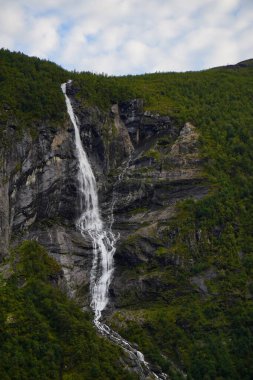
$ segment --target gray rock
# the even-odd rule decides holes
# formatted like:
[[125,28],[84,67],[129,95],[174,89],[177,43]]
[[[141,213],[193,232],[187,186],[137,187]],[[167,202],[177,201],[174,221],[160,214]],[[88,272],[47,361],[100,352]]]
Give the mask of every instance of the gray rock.
[[[155,252],[159,246],[159,235],[162,231],[156,222],[169,220],[175,215],[177,202],[189,198],[200,199],[209,191],[201,175],[201,161],[198,155],[198,135],[195,127],[188,123],[179,130],[168,116],[162,116],[143,111],[143,100],[137,99],[112,106],[111,111],[103,112],[96,107],[83,106],[75,96],[76,90],[68,85],[68,92],[72,99],[75,112],[79,120],[82,141],[91,163],[98,183],[100,205],[105,222],[109,221],[113,204],[115,233],[121,233],[115,258],[119,268],[115,270],[114,282],[111,287],[115,302],[122,297],[119,281],[128,282],[127,274],[128,266],[134,267],[141,263],[148,263],[157,259]],[[75,222],[80,213],[78,193],[78,168],[75,149],[73,128],[68,119],[65,123],[56,127],[44,122],[38,123],[36,138],[32,138],[28,130],[21,139],[16,136],[15,122],[11,122],[6,129],[6,135],[9,139],[8,149],[3,150],[3,159],[0,168],[0,254],[2,258],[8,254],[8,249],[25,239],[35,239],[46,247],[49,253],[62,265],[65,281],[62,285],[67,291],[69,295],[76,298],[86,307],[89,303],[89,274],[92,263],[92,249],[89,237],[83,238],[76,229]],[[145,279],[137,277],[134,281],[129,281],[130,288],[136,286],[140,294],[148,294],[153,286],[157,292],[165,285],[154,278]],[[164,159],[160,163],[154,157],[145,155],[157,142],[162,136],[167,136],[171,142],[163,148]],[[171,255],[158,259],[166,265],[184,266],[184,262],[180,257]],[[136,243],[129,243],[129,239],[135,233],[137,237]]]

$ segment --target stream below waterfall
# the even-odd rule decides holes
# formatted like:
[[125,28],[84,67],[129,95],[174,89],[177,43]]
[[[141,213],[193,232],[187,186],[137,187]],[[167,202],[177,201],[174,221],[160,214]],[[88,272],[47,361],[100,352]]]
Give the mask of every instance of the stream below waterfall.
[[75,224],[83,237],[90,236],[93,247],[93,256],[90,280],[91,307],[94,313],[94,324],[99,332],[124,349],[132,360],[137,364],[139,376],[141,380],[148,379],[167,379],[167,375],[163,374],[156,375],[151,369],[149,365],[145,360],[144,356],[141,352],[137,350],[117,333],[111,329],[105,323],[101,322],[102,312],[107,306],[109,299],[109,289],[114,269],[113,257],[116,250],[116,245],[117,239],[112,230],[112,225],[106,227],[102,220],[99,208],[96,180],[87,156],[83,148],[80,135],[78,118],[74,113],[70,99],[67,94],[67,84],[71,85],[71,81],[60,85],[65,98],[68,113],[71,121],[74,127],[76,151],[79,166],[78,175],[80,190],[81,207],[80,212],[80,216]]

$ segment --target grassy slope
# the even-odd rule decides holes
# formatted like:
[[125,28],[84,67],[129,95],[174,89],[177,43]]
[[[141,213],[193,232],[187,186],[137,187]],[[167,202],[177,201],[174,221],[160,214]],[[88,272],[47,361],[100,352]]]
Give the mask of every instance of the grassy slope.
[[[198,202],[189,201],[180,206],[177,218],[169,223],[159,254],[169,255],[176,252],[192,261],[193,265],[182,269],[166,268],[164,280],[171,283],[171,291],[163,295],[164,301],[153,303],[136,300],[139,307],[127,311],[133,315],[142,315],[142,328],[139,322],[130,322],[123,324],[121,333],[138,343],[150,358],[169,370],[169,363],[161,354],[171,358],[185,369],[193,379],[250,379],[253,372],[251,357],[253,349],[252,329],[253,311],[252,299],[253,245],[252,231],[253,157],[253,69],[249,62],[249,66],[239,67],[219,68],[196,73],[149,74],[140,76],[112,77],[97,76],[89,73],[71,74],[79,91],[77,95],[85,104],[94,104],[105,110],[114,102],[135,97],[143,97],[146,109],[170,115],[180,124],[191,120],[199,129],[201,136],[201,155],[206,159],[205,170],[213,189],[209,196]],[[64,101],[58,85],[68,78],[70,74],[53,64],[17,54],[1,51],[0,59],[1,101],[1,127],[12,117],[18,117],[21,125],[34,125],[38,119],[60,122],[64,116]],[[204,298],[197,292],[189,291],[189,277],[200,276],[210,267],[217,276],[207,281],[208,293]],[[179,231],[173,241],[167,241],[170,230]],[[155,272],[164,270],[156,263]],[[170,244],[170,248],[166,250],[161,249]],[[151,271],[149,267],[140,270]],[[200,232],[201,238],[195,239]],[[13,298],[17,291],[14,287]]]

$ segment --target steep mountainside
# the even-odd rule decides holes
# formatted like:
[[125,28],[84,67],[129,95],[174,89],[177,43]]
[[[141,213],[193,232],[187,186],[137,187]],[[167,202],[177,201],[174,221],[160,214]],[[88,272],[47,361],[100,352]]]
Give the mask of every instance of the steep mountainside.
[[[161,73],[138,76],[110,77],[88,73],[69,73],[52,63],[0,50],[0,129],[1,143],[0,180],[0,208],[1,304],[4,310],[2,325],[7,332],[0,344],[3,352],[22,349],[14,357],[25,358],[24,362],[32,361],[35,375],[26,372],[19,378],[17,374],[23,362],[19,359],[12,373],[4,367],[0,368],[2,379],[39,378],[36,371],[47,366],[38,356],[29,357],[22,341],[28,333],[20,328],[18,317],[27,320],[27,330],[32,322],[30,312],[37,321],[36,340],[39,353],[44,340],[50,347],[52,338],[57,347],[50,353],[55,370],[43,370],[45,379],[136,378],[121,369],[131,366],[127,358],[119,359],[120,352],[104,341],[97,339],[93,346],[94,357],[100,358],[96,345],[103,344],[104,364],[90,362],[80,354],[83,346],[90,348],[94,333],[87,312],[83,314],[60,292],[64,292],[81,307],[90,312],[89,279],[92,262],[92,244],[89,238],[83,238],[74,223],[79,214],[78,164],[74,144],[74,131],[67,114],[60,84],[71,78],[73,82],[66,87],[79,121],[82,141],[96,176],[103,219],[110,225],[113,211],[113,230],[118,236],[114,276],[110,288],[110,302],[104,317],[108,324],[141,349],[156,370],[166,372],[173,380],[186,376],[190,379],[251,379],[253,371],[251,358],[253,350],[253,297],[252,274],[253,268],[252,205],[253,183],[253,75],[252,59],[233,66],[223,67],[196,73]],[[70,345],[71,336],[63,337],[53,324],[65,314],[67,323],[61,328],[78,335],[78,331],[84,331],[76,345]],[[34,240],[46,249],[53,261],[45,264],[54,268],[53,273],[45,269],[43,261],[35,259],[46,254]],[[27,268],[31,259],[36,261],[30,275]],[[18,337],[11,346],[9,334],[14,334]],[[24,312],[24,304],[31,301],[33,306]],[[44,328],[48,334],[43,337],[37,332]],[[75,309],[75,323],[71,316],[71,306]],[[69,361],[65,368],[63,362],[66,355]]]

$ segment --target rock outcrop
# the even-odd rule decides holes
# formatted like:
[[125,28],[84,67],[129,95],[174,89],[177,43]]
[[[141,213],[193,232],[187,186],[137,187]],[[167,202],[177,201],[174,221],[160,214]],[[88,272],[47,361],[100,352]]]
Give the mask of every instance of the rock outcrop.
[[[196,128],[191,123],[187,123],[179,130],[175,130],[171,124],[166,135],[168,140],[159,140],[159,134],[154,140],[153,136],[148,135],[147,140],[140,143],[145,145],[151,138],[153,149],[151,155],[137,147],[124,177],[114,188],[114,193],[116,198],[114,215],[115,221],[115,229],[122,234],[116,254],[116,271],[112,288],[112,297],[117,307],[126,306],[137,299],[154,299],[156,295],[160,297],[169,285],[164,282],[162,272],[150,275],[145,272],[137,274],[131,274],[130,268],[137,267],[141,264],[148,265],[153,262],[156,267],[167,265],[174,267],[187,265],[183,258],[172,252],[163,243],[166,226],[175,215],[178,202],[189,198],[200,199],[207,194],[208,188],[202,173],[202,161],[199,156],[198,145],[198,134]],[[166,238],[167,242],[174,239],[177,232],[172,230]],[[159,255],[161,250],[169,253],[167,254]],[[123,282],[126,286],[122,287]]]

